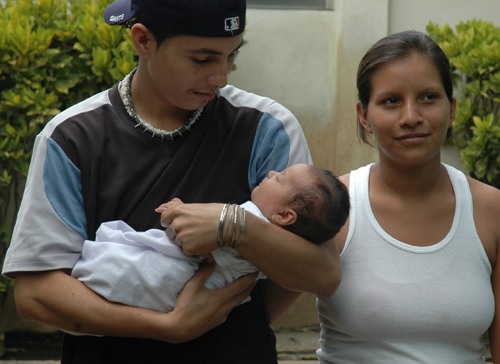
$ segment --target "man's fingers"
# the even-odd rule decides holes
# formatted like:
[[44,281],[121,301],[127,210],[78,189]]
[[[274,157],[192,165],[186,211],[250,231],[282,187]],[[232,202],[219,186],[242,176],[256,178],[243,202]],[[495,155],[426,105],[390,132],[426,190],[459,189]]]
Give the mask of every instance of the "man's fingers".
[[200,263],[199,268],[197,272],[193,278],[190,280],[197,283],[197,285],[204,285],[206,281],[210,276],[214,270],[216,266],[216,265],[215,261],[209,262],[205,260]]

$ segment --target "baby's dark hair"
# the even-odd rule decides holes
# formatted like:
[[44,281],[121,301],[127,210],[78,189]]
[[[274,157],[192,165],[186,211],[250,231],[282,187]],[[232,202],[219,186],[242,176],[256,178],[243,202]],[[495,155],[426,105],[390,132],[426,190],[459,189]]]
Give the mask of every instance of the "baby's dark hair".
[[349,193],[344,184],[329,171],[312,165],[310,167],[314,169],[314,183],[307,188],[294,191],[293,195],[289,203],[290,207],[297,213],[297,221],[293,224],[284,226],[285,229],[298,235],[316,244],[321,244],[331,239],[337,234],[348,218],[350,207]]

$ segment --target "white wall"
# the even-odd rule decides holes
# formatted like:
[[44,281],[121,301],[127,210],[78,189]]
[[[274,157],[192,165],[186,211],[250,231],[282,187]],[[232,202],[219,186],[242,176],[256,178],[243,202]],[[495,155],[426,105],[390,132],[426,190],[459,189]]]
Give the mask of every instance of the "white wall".
[[[339,13],[335,11],[275,10],[249,9],[247,17],[247,28],[245,37],[248,42],[242,49],[236,61],[238,69],[230,76],[230,82],[249,91],[268,96],[279,101],[293,111],[302,123],[312,151],[322,144],[317,130],[327,130],[331,125],[336,93],[333,85],[336,79],[336,57],[335,52],[338,34],[337,27]],[[334,153],[333,147],[328,153]]]
[[357,142],[355,138],[355,119],[353,98],[355,98],[354,77],[357,62],[363,50],[387,32],[387,0],[372,0],[367,3],[362,0],[334,1],[333,10],[313,11],[275,10],[249,9],[247,17],[247,30],[245,35],[248,42],[242,49],[237,61],[238,69],[230,76],[230,82],[247,90],[274,98],[292,110],[301,122],[307,137],[316,164],[332,169],[338,174],[347,172],[355,160],[366,160],[366,153],[372,158],[372,149],[351,148],[352,144]]
[[500,27],[500,0],[429,0],[390,0],[389,29],[390,33],[411,29],[425,31],[426,24],[431,21],[441,25],[448,24],[453,27],[460,21],[465,21],[476,18],[492,22]]

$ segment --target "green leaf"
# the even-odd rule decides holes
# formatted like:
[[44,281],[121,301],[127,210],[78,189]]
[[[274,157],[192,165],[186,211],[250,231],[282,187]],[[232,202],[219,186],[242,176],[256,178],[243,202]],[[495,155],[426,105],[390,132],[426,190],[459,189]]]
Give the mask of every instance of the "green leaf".
[[[49,120],[61,111],[94,94],[112,86],[135,66],[134,57],[135,51],[130,41],[128,32],[119,27],[109,27],[102,19],[102,15],[110,0],[7,0],[0,2],[0,74],[0,264],[11,235],[13,225],[23,190],[35,138]],[[5,287],[6,281],[0,278],[0,291]]]
[[477,19],[461,22],[453,29],[448,25],[440,26],[431,22],[426,26],[429,34],[443,49],[449,57],[451,67],[454,71],[454,84],[457,96],[457,105],[455,121],[453,125],[454,133],[454,142],[459,149],[462,161],[468,172],[473,176],[500,189],[500,165],[499,161],[500,145],[500,28],[489,22]]

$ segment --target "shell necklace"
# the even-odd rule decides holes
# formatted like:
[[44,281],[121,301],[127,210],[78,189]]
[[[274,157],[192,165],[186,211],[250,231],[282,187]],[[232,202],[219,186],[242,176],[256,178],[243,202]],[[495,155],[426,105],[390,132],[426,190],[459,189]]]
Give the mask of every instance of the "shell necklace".
[[182,125],[174,130],[170,131],[165,130],[154,127],[139,116],[133,105],[131,95],[131,81],[136,70],[135,68],[132,72],[125,76],[118,86],[120,95],[128,115],[133,118],[136,123],[136,127],[142,128],[144,132],[150,133],[152,137],[159,137],[162,141],[167,140],[174,140],[175,137],[183,137],[183,134],[190,131],[191,127],[198,121],[203,111],[203,107],[195,110],[187,121]]

